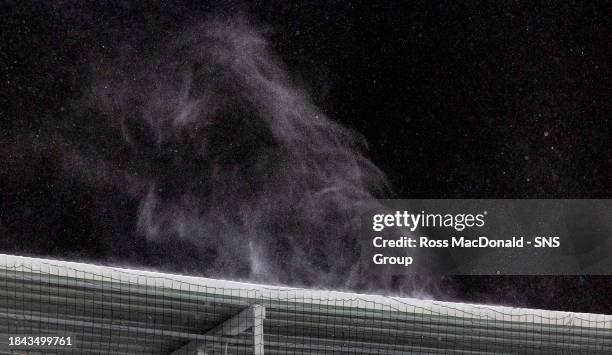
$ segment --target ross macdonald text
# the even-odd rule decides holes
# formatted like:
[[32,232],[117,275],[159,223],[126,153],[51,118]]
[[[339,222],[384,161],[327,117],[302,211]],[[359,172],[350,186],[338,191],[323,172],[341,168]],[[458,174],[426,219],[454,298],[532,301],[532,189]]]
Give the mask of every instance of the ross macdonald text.
[[469,248],[522,248],[526,246],[530,246],[538,248],[543,247],[550,247],[555,248],[560,246],[560,242],[558,237],[537,237],[532,240],[521,237],[513,237],[510,239],[497,240],[484,237],[480,237],[476,239],[467,239],[463,237],[452,237],[451,240],[436,240],[425,237],[416,238],[408,237],[404,237],[388,240],[381,237],[375,237],[372,241],[375,248],[446,248],[450,247]]

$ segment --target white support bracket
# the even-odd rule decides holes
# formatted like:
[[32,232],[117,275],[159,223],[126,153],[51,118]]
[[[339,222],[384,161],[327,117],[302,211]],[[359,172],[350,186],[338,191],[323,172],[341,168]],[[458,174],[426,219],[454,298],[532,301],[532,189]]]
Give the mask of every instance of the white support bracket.
[[[212,336],[237,336],[251,327],[253,330],[253,343],[254,355],[264,355],[263,321],[265,318],[265,307],[261,305],[255,304],[244,309],[239,313],[207,332],[205,335]],[[206,345],[200,341],[191,341],[169,355],[206,355]]]

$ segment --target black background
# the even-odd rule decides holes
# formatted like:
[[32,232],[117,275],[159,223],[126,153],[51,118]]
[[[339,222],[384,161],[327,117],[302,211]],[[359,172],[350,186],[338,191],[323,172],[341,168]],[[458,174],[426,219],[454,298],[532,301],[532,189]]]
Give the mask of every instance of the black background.
[[[93,4],[58,2],[3,2],[0,17],[0,95],[3,160],[21,138],[35,139],[43,123],[65,114],[68,99],[80,90],[85,69],[99,58],[94,54],[119,50],[116,45],[126,38],[156,39],[212,14],[229,15],[241,12],[268,29],[272,45],[297,81],[304,85],[325,113],[364,135],[369,144],[367,154],[386,174],[392,187],[391,198],[608,198],[612,189],[611,99],[612,9],[607,2],[401,2],[274,2],[234,3],[170,2],[144,5],[134,2],[97,2]],[[40,158],[18,160],[13,153],[1,170],[3,204],[0,225],[0,247],[2,251],[61,256],[74,254],[77,243],[83,259],[96,259],[100,245],[87,237],[90,201],[96,197],[86,190],[58,188],[55,167]],[[612,279],[608,277],[452,277],[415,279],[413,288],[438,298],[592,312],[612,312]],[[39,237],[54,232],[65,236],[60,242]],[[5,237],[18,234],[18,243]]]

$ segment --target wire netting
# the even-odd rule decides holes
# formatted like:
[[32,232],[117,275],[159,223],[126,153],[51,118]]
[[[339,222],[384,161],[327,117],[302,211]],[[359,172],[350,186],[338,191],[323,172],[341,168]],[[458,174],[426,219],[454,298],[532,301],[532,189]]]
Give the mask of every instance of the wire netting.
[[460,304],[391,297],[259,285],[39,259],[0,255],[0,353],[35,354],[596,354],[612,354],[612,316],[602,315]]

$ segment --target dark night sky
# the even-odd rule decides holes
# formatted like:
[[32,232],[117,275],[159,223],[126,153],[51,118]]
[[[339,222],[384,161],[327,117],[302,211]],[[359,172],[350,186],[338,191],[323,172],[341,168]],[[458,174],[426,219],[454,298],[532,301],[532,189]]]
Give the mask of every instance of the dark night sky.
[[[62,115],[71,96],[78,92],[86,68],[100,59],[95,54],[119,50],[119,45],[137,37],[153,40],[213,13],[230,14],[240,10],[270,30],[271,43],[296,80],[304,85],[326,114],[364,135],[368,143],[367,155],[387,174],[395,198],[609,198],[612,191],[612,88],[610,81],[612,66],[612,8],[607,2],[525,2],[496,1],[461,3],[455,1],[367,2],[256,2],[247,6],[225,2],[203,5],[198,1],[151,5],[106,1],[93,4],[58,2],[18,2],[2,5],[0,20],[0,99],[3,148],[31,132],[42,134],[40,127],[52,117]],[[88,223],[79,217],[88,206],[70,203],[92,198],[87,192],[58,190],[53,184],[54,171],[44,160],[2,164],[3,219],[0,223],[2,235],[19,233],[24,238],[0,240],[0,251],[60,255],[76,240],[95,257],[98,246],[95,240],[82,239]],[[425,282],[422,289],[442,298],[608,313],[612,312],[612,277],[447,277],[437,283]],[[64,233],[63,242],[29,242],[28,236],[42,233]],[[26,221],[41,218],[48,221],[44,227]]]

